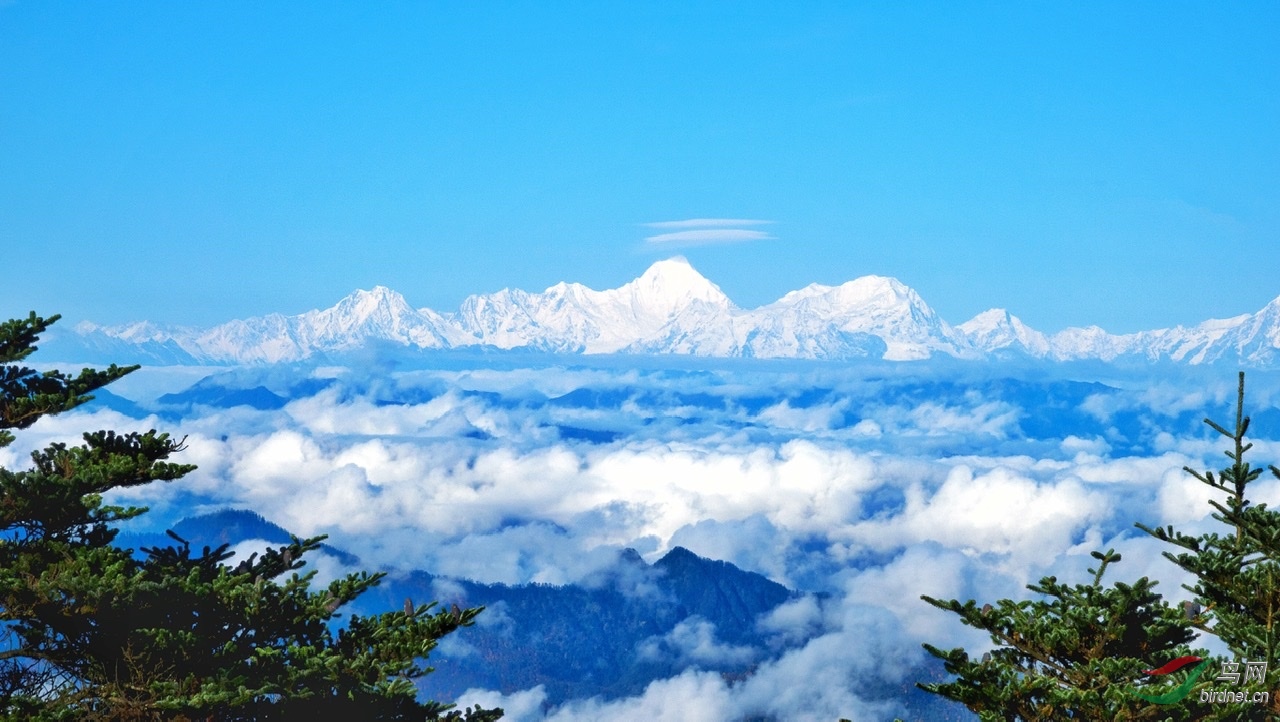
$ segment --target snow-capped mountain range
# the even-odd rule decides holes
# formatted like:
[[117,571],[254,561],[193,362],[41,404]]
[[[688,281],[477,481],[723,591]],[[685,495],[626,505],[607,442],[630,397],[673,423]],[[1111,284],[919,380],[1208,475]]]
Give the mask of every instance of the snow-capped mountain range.
[[129,357],[164,363],[257,364],[297,361],[380,343],[419,349],[489,347],[587,354],[632,353],[727,357],[915,360],[940,355],[969,359],[1021,357],[1056,361],[1129,359],[1200,364],[1223,361],[1251,366],[1275,366],[1280,357],[1280,297],[1256,313],[1180,327],[1113,336],[1097,327],[1070,328],[1049,336],[1033,329],[1003,309],[988,310],[955,327],[938,316],[915,291],[893,278],[868,275],[834,287],[815,284],[788,293],[773,303],[753,309],[741,309],[681,257],[656,262],[638,278],[618,288],[598,291],[576,283],[559,283],[538,294],[514,289],[468,297],[454,314],[414,308],[400,294],[385,287],[356,291],[331,308],[290,316],[276,314],[229,322],[210,328],[163,327],[147,322],[107,327],[84,323],[56,342],[65,355],[77,348],[93,356],[130,351]]

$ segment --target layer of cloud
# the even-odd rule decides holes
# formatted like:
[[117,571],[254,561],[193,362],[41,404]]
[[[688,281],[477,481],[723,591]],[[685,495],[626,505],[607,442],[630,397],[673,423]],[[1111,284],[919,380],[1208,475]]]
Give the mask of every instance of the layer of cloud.
[[[1125,553],[1116,578],[1157,577],[1165,594],[1178,598],[1182,578],[1132,522],[1210,530],[1206,489],[1181,469],[1221,466],[1221,440],[1203,432],[1197,407],[1231,400],[1217,389],[1201,392],[1176,380],[1105,391],[1095,385],[1024,387],[935,376],[926,365],[912,373],[841,372],[823,364],[733,369],[558,368],[418,370],[365,379],[356,370],[326,369],[334,383],[274,410],[200,408],[177,419],[164,410],[140,420],[95,407],[41,421],[0,452],[0,465],[21,469],[29,451],[55,441],[76,443],[82,430],[168,428],[188,439],[180,460],[201,467],[184,480],[114,492],[110,501],[150,505],[155,525],[221,507],[249,508],[301,535],[324,533],[370,568],[419,569],[486,582],[594,583],[628,546],[652,561],[676,544],[824,596],[792,600],[756,622],[770,646],[753,648],[722,640],[708,621],[691,618],[636,651],[678,661],[686,670],[627,699],[578,699],[549,710],[539,687],[506,694],[474,689],[470,702],[502,703],[512,719],[720,719],[772,715],[784,719],[882,719],[910,713],[900,698],[925,667],[920,642],[977,647],[987,643],[918,597],[994,598],[1027,596],[1025,585],[1048,573],[1083,581],[1091,549],[1113,546]],[[226,376],[227,383],[287,390],[287,379],[259,379],[245,372]],[[713,670],[718,663],[755,664],[751,676],[731,684]],[[1280,461],[1280,444],[1263,436],[1254,449],[1255,463]],[[1256,500],[1275,504],[1280,483],[1257,485]],[[346,571],[326,556],[315,561],[326,578]],[[594,436],[564,432],[569,428],[609,432]],[[457,592],[438,582],[441,598]],[[1049,394],[1055,410],[1039,407]]]

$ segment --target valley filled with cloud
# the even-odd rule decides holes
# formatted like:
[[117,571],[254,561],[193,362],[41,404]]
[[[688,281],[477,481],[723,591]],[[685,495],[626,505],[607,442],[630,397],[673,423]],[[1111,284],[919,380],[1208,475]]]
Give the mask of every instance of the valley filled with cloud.
[[[0,404],[0,505],[24,509],[0,527],[12,543],[71,519],[97,503],[148,508],[111,540],[17,551],[0,575],[0,637],[24,638],[26,620],[53,616],[56,642],[91,625],[108,640],[65,669],[29,634],[36,657],[0,656],[0,717],[28,717],[31,698],[61,716],[112,709],[126,661],[152,652],[152,611],[70,558],[120,572],[158,546],[233,550],[232,564],[294,539],[328,538],[304,558],[319,585],[362,571],[387,575],[348,606],[317,598],[330,632],[357,616],[408,610],[380,629],[413,629],[428,600],[451,625],[482,605],[476,624],[441,637],[425,678],[375,664],[376,683],[319,665],[316,689],[282,684],[271,673],[179,674],[178,655],[210,662],[194,642],[144,668],[137,714],[207,716],[252,703],[290,717],[300,700],[438,701],[503,708],[513,722],[974,720],[969,710],[916,687],[946,679],[945,665],[921,644],[983,655],[993,641],[923,599],[1027,600],[1042,577],[1087,584],[1099,550],[1121,552],[1105,583],[1154,578],[1170,602],[1190,601],[1189,579],[1135,522],[1194,535],[1218,531],[1207,488],[1184,469],[1221,469],[1228,440],[1202,421],[1234,421],[1238,369],[1247,369],[1252,502],[1280,504],[1280,368],[1280,311],[1275,260],[1280,228],[1280,3],[930,3],[713,3],[0,3],[0,186],[0,239],[11,258],[0,294],[13,334]],[[173,461],[198,467],[180,480],[119,489],[94,460],[29,484],[32,451],[82,441],[84,432],[156,430],[183,441]],[[290,643],[270,625],[224,623],[195,600],[259,607],[270,566],[247,592],[176,600],[136,574],[123,581],[267,656]],[[14,368],[19,362],[40,371],[142,365],[79,407],[58,380]],[[410,658],[433,643],[416,630],[410,644],[339,650],[334,660]],[[1192,624],[1221,622],[1224,604],[1201,594],[1205,617],[1176,608]],[[95,609],[79,591],[85,582],[111,601]],[[222,672],[259,662],[237,650]],[[1018,672],[982,689],[1015,690]],[[276,666],[284,681],[311,662]],[[1203,637],[1191,649],[1226,650]]]
[[[430,592],[445,602],[513,588],[613,590],[623,599],[669,596],[661,577],[677,547],[754,572],[793,592],[735,632],[691,611],[627,645],[649,676],[588,694],[589,684],[474,685],[459,691],[459,702],[502,705],[514,720],[742,718],[869,719],[962,713],[912,688],[942,673],[920,643],[982,650],[989,642],[919,599],[1026,597],[1025,585],[1047,574],[1083,583],[1093,550],[1114,547],[1125,555],[1109,579],[1158,578],[1163,594],[1181,600],[1183,578],[1134,522],[1196,530],[1212,528],[1207,491],[1182,468],[1218,468],[1224,443],[1200,419],[1231,420],[1236,374],[1228,368],[998,365],[950,362],[830,364],[820,362],[499,355],[486,360],[442,353],[417,364],[144,368],[78,411],[43,420],[0,453],[0,466],[21,467],[29,450],[99,429],[163,429],[187,441],[179,460],[200,466],[183,480],[114,492],[109,501],[152,508],[125,531],[139,535],[160,532],[185,518],[226,509],[248,509],[297,535],[328,534],[338,553],[317,555],[312,565],[324,579],[355,569],[388,569],[392,583],[416,572],[431,574]],[[1247,377],[1255,464],[1280,462],[1280,375],[1258,370]],[[438,668],[472,653],[465,630],[432,654]],[[489,633],[512,624],[507,601],[481,614]],[[1274,503],[1279,486],[1267,475],[1253,486],[1255,500]],[[266,543],[238,539],[243,553]]]

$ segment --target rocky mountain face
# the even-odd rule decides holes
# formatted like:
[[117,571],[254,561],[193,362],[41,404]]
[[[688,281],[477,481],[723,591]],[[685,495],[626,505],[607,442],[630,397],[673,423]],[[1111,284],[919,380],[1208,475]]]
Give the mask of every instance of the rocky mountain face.
[[1003,308],[986,311],[957,326],[948,325],[915,291],[893,278],[867,275],[835,287],[815,284],[788,293],[773,303],[753,309],[741,309],[681,257],[656,262],[638,278],[618,288],[598,291],[576,283],[559,283],[539,293],[508,289],[467,298],[453,314],[413,308],[399,293],[384,287],[357,291],[330,308],[289,316],[275,314],[225,323],[211,328],[163,327],[147,322],[108,327],[82,323],[74,332],[51,335],[48,351],[72,361],[127,360],[151,363],[264,364],[296,361],[383,344],[408,349],[497,348],[585,354],[632,353],[754,358],[919,360],[939,355],[964,359],[1021,358],[1051,361],[1126,360],[1196,364],[1223,362],[1263,368],[1280,363],[1280,297],[1255,313],[1183,327],[1114,335],[1096,327],[1070,328],[1049,336],[1029,327]]

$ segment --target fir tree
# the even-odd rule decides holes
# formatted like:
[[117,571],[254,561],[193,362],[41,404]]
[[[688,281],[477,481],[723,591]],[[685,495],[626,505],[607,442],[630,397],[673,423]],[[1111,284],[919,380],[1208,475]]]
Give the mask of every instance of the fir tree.
[[[1184,467],[1193,477],[1225,496],[1211,500],[1212,518],[1228,527],[1226,533],[1184,534],[1171,527],[1135,526],[1180,550],[1163,555],[1195,577],[1195,583],[1184,587],[1195,596],[1176,612],[1155,594],[1148,580],[1101,589],[1102,573],[1119,555],[1094,553],[1101,563],[1090,586],[1065,587],[1050,576],[1030,588],[1048,599],[1031,602],[1004,601],[978,609],[975,602],[924,600],[960,615],[963,623],[988,631],[999,649],[977,662],[962,649],[944,650],[925,645],[957,678],[952,682],[918,685],[966,705],[983,719],[1185,719],[1252,720],[1280,718],[1280,629],[1280,513],[1249,500],[1248,488],[1264,472],[1244,460],[1253,445],[1245,441],[1251,419],[1244,414],[1244,374],[1240,373],[1233,430],[1206,418],[1205,424],[1231,441],[1230,464],[1216,473]],[[1149,670],[1186,654],[1195,629],[1218,636],[1230,650],[1226,658],[1209,659],[1193,673],[1184,673],[1174,694],[1157,694],[1163,687],[1150,681]],[[1201,704],[1199,694],[1224,689],[1272,693],[1268,705],[1252,700],[1238,704]],[[1248,680],[1242,669],[1247,661],[1266,671],[1262,680]],[[1230,669],[1241,676],[1230,680],[1219,674]],[[1280,479],[1280,468],[1270,466],[1272,474]]]
[[[1260,477],[1264,469],[1252,466],[1244,458],[1253,445],[1245,441],[1251,419],[1244,414],[1245,374],[1239,373],[1234,429],[1229,429],[1205,417],[1204,423],[1231,442],[1231,448],[1224,452],[1231,463],[1216,473],[1184,467],[1196,480],[1225,495],[1209,502],[1214,510],[1212,518],[1227,526],[1226,534],[1207,533],[1191,537],[1171,527],[1152,528],[1140,523],[1136,526],[1160,540],[1180,548],[1177,552],[1164,552],[1164,556],[1196,577],[1195,583],[1185,587],[1195,595],[1195,626],[1222,639],[1234,657],[1232,663],[1265,662],[1266,682],[1250,689],[1272,692],[1269,718],[1280,717],[1280,657],[1280,545],[1280,513],[1264,504],[1254,504],[1247,496],[1250,485]],[[1255,706],[1218,709],[1218,718],[1227,719],[1258,714]],[[1272,474],[1280,479],[1280,469],[1270,466]]]
[[943,600],[922,596],[930,604],[958,615],[964,624],[987,632],[998,648],[975,660],[962,648],[944,650],[926,643],[924,648],[943,662],[947,672],[957,677],[953,681],[918,685],[923,689],[964,704],[982,720],[1138,720],[1197,719],[1195,703],[1161,708],[1135,695],[1135,684],[1140,684],[1145,671],[1170,659],[1190,654],[1187,645],[1195,634],[1182,611],[1168,605],[1154,589],[1156,582],[1143,578],[1132,584],[1118,582],[1105,588],[1101,580],[1111,564],[1120,561],[1121,555],[1111,550],[1092,554],[1099,561],[1090,584],[1067,585],[1050,576],[1027,588],[1040,595],[1040,599],[1017,601],[1006,599],[979,607],[976,601]]
[[[418,701],[414,681],[431,671],[422,663],[441,637],[473,622],[480,609],[439,611],[407,600],[404,609],[369,617],[351,616],[338,625],[339,609],[378,583],[383,574],[353,574],[314,591],[310,586],[315,572],[299,574],[306,554],[318,548],[324,537],[299,539],[234,564],[225,546],[194,553],[185,541],[137,554],[113,545],[118,524],[147,510],[106,504],[103,496],[114,489],[179,479],[195,467],[167,461],[184,447],[181,441],[153,430],[142,434],[86,433],[80,445],[55,444],[32,454],[33,467],[18,471],[0,468],[0,718],[15,720],[256,720],[313,718],[379,720],[494,720],[502,710],[452,710],[450,705]],[[69,376],[56,371],[39,372],[20,365],[35,349],[35,340],[57,318],[32,315],[0,325],[0,447],[13,443],[13,431],[91,400],[93,391],[137,369],[116,367]]]

